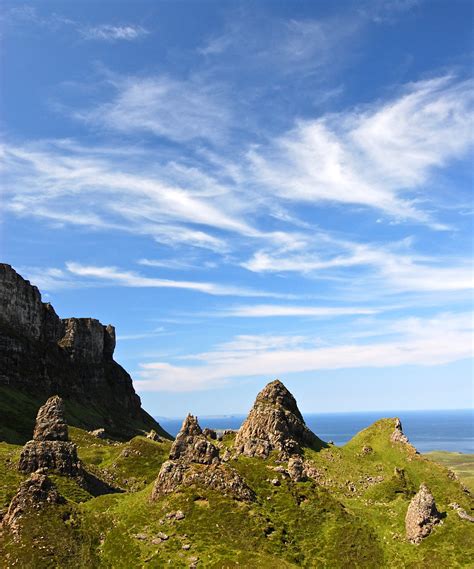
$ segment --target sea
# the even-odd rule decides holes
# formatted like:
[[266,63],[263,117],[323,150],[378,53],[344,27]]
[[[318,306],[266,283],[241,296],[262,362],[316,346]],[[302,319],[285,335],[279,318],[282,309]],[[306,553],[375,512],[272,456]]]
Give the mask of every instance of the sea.
[[[465,410],[381,411],[349,413],[323,413],[305,414],[304,418],[309,428],[325,441],[331,441],[337,445],[343,445],[361,430],[367,427],[382,417],[399,417],[402,423],[403,429],[413,445],[422,453],[433,451],[445,451],[474,454],[474,408]],[[225,415],[221,416],[199,416],[199,422],[202,428],[223,429],[238,429],[246,417],[245,415]],[[180,429],[183,418],[172,418],[156,417],[162,427],[172,435],[176,435]]]

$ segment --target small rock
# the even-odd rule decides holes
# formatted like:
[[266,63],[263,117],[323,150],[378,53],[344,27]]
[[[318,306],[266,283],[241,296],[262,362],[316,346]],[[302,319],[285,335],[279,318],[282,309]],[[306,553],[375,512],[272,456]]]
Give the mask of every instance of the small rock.
[[139,540],[147,540],[147,535],[143,533],[138,533],[137,535],[136,533],[134,537]]
[[164,541],[168,540],[169,538],[169,536],[163,532],[158,532],[157,535],[157,537]]
[[184,544],[182,547],[182,549],[188,551],[186,550],[190,550],[191,546],[190,544]]
[[273,478],[275,479],[270,480],[270,483],[275,486],[280,486],[281,484],[280,480],[277,478]]
[[163,441],[162,437],[159,436],[156,431],[152,429],[151,431],[146,434],[146,438],[156,442],[163,442]]
[[106,437],[106,433],[104,428],[99,428],[88,432],[88,433],[95,437],[101,439],[105,439]]
[[180,510],[178,510],[175,514],[175,519],[177,520],[181,520],[185,518],[185,513]]

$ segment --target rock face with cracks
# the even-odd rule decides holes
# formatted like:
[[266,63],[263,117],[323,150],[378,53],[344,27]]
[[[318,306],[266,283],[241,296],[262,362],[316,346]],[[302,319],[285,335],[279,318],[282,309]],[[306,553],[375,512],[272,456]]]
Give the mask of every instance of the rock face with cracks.
[[435,501],[433,496],[425,484],[421,484],[418,492],[412,499],[408,508],[405,521],[406,531],[406,538],[412,543],[417,544],[430,534],[434,526],[440,522],[441,517],[436,507]]
[[[169,437],[154,419],[142,409],[140,399],[134,390],[131,377],[113,358],[115,343],[115,328],[111,325],[104,325],[94,318],[59,318],[51,304],[43,302],[39,290],[15,271],[9,264],[0,264],[0,390],[15,400],[18,392],[40,402],[57,393],[74,409],[74,425],[89,430],[105,427],[108,433],[119,438],[128,438],[154,428],[161,435]],[[32,422],[29,428],[23,414],[20,429],[25,441],[34,419],[30,412],[27,419]],[[16,419],[14,414],[4,418],[0,416],[0,430]],[[19,409],[17,413],[28,411]]]
[[295,398],[279,380],[271,381],[258,395],[247,418],[238,431],[235,442],[235,448],[238,453],[251,457],[256,456],[267,458],[270,452],[274,450],[279,452],[280,456],[287,459],[291,456],[301,454],[302,448],[306,446],[317,450],[327,445],[308,429],[298,408]]
[[155,500],[180,488],[194,485],[212,489],[237,500],[250,501],[255,500],[255,494],[235,470],[222,463],[219,454],[219,449],[206,439],[195,417],[188,414],[170,451],[169,460],[163,464],[154,485],[151,498]]
[[49,478],[43,474],[37,473],[32,473],[28,479],[21,483],[17,493],[11,501],[7,512],[2,522],[3,528],[15,534],[19,534],[21,527],[21,519],[26,513],[43,508],[47,505],[65,503],[64,499],[58,492]]
[[77,454],[77,446],[68,440],[68,429],[64,414],[64,407],[62,399],[57,396],[52,396],[39,410],[37,416],[33,439],[25,444],[21,453],[18,467],[21,472],[31,473],[41,469],[51,469],[66,475],[75,476],[79,475],[82,470]]

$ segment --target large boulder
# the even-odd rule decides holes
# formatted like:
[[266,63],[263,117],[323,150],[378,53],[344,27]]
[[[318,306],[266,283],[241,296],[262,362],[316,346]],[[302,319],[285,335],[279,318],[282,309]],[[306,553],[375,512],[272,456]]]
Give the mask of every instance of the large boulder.
[[406,531],[406,538],[412,543],[417,544],[430,534],[434,526],[440,522],[441,517],[436,507],[435,501],[433,496],[425,484],[421,484],[418,492],[411,501],[408,508],[405,521]]
[[277,380],[271,382],[258,394],[254,404],[247,418],[238,431],[235,442],[235,448],[237,452],[251,457],[256,456],[267,458],[270,452],[276,449],[282,458],[288,458],[293,455],[301,454],[303,446],[319,449],[327,445],[320,439],[307,427],[298,407],[295,399],[281,381]]
[[11,501],[7,512],[2,521],[3,528],[17,536],[21,529],[21,520],[24,515],[33,511],[41,509],[48,505],[64,503],[65,501],[51,481],[46,475],[38,473],[32,473],[29,478],[21,483],[17,493]]
[[222,462],[219,455],[219,449],[206,439],[199,425],[196,417],[188,415],[184,421],[182,427],[175,440],[170,451],[169,460],[162,465],[152,491],[151,499],[156,500],[165,495],[177,491],[180,487],[193,486],[199,486],[217,491],[227,496],[240,500],[250,501],[255,499],[255,494],[235,470]]

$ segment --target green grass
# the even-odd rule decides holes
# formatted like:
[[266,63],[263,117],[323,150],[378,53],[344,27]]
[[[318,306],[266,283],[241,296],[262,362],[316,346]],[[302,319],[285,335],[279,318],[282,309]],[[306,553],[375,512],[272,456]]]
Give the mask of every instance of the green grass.
[[438,463],[443,465],[453,471],[458,476],[462,483],[474,493],[474,454],[468,454],[453,452],[438,451],[428,453],[424,456]]
[[[11,563],[21,567],[136,568],[188,567],[193,557],[199,557],[199,567],[220,568],[271,568],[314,567],[329,568],[472,567],[474,535],[472,525],[461,520],[448,504],[455,501],[468,511],[473,507],[471,498],[443,465],[415,453],[403,445],[389,442],[394,420],[381,420],[360,433],[344,447],[331,446],[320,451],[305,449],[305,457],[319,473],[318,482],[293,483],[273,469],[279,465],[273,455],[267,461],[242,457],[229,461],[229,467],[235,468],[257,494],[257,500],[252,503],[238,502],[205,488],[188,487],[151,503],[150,497],[154,479],[169,452],[170,443],[157,443],[139,436],[126,443],[96,439],[81,429],[71,428],[71,437],[78,446],[80,457],[88,470],[127,491],[93,498],[71,479],[53,475],[59,490],[68,500],[66,505],[27,516],[22,540],[16,544],[7,538],[4,547]],[[442,524],[417,547],[404,540],[404,520],[409,501],[421,482],[425,482],[432,491],[439,509],[445,516]],[[4,505],[10,499],[22,478],[14,468],[21,447],[1,443],[0,448],[0,490]],[[170,519],[165,515],[179,509],[186,513],[183,520]],[[152,543],[160,531],[170,538],[160,543]],[[234,436],[229,434],[222,444],[231,448]],[[275,476],[280,479],[279,487],[269,483]],[[373,450],[368,454],[361,452],[368,445]]]

